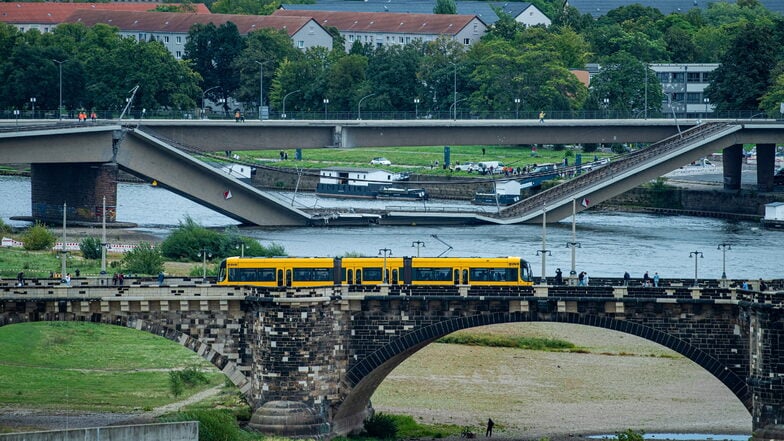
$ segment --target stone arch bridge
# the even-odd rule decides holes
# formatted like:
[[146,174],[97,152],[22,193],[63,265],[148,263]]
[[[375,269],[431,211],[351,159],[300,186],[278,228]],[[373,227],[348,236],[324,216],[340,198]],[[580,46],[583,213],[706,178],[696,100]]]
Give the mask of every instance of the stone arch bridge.
[[82,279],[68,289],[50,280],[38,280],[20,288],[9,282],[0,282],[0,326],[33,321],[87,321],[125,326],[160,335],[194,350],[222,370],[241,389],[254,409],[251,426],[263,432],[294,436],[333,436],[359,428],[370,410],[369,401],[374,391],[394,368],[417,351],[440,337],[461,329],[501,323],[542,321],[572,323],[604,328],[636,335],[670,348],[693,361],[721,381],[749,409],[756,440],[784,440],[784,318],[780,294],[745,291],[715,286],[688,287],[686,282],[658,288],[636,288],[612,285],[590,287],[536,286],[532,288],[422,287],[382,286],[367,287],[345,286],[302,289],[253,290],[247,287],[218,287],[186,280],[180,284],[159,286],[152,282],[132,281],[131,286],[100,286]]

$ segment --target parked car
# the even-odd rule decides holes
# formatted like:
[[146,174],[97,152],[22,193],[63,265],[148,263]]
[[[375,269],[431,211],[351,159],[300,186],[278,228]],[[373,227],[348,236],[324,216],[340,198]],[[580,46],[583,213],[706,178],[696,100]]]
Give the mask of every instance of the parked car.
[[774,185],[783,186],[784,186],[784,168],[782,168],[778,170],[774,176]]
[[454,171],[458,171],[472,172],[480,170],[478,164],[471,162],[465,162],[467,163],[458,164],[454,166]]
[[370,162],[371,165],[381,165],[388,166],[392,164],[391,161],[383,157],[375,157],[377,158],[373,158]]

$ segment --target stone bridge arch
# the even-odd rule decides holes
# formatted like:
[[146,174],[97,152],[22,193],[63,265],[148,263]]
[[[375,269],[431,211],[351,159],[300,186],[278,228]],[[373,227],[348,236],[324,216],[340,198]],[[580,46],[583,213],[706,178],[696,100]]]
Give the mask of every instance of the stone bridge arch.
[[60,322],[64,321],[79,322],[85,322],[124,327],[150,333],[174,342],[192,351],[206,360],[222,372],[238,387],[246,394],[250,381],[229,356],[217,350],[210,344],[165,324],[159,321],[143,319],[131,316],[116,316],[112,318],[98,314],[83,315],[74,313],[38,313],[18,314],[6,312],[0,313],[0,327],[16,324],[40,322]]
[[346,433],[355,427],[359,427],[367,414],[371,397],[379,385],[395,368],[412,355],[437,339],[459,330],[489,325],[509,323],[546,322],[586,325],[620,332],[637,336],[664,346],[682,355],[700,366],[724,384],[741,402],[751,414],[753,409],[752,394],[744,378],[724,361],[683,339],[641,322],[595,314],[565,313],[542,316],[530,313],[495,313],[453,317],[415,329],[401,337],[388,342],[351,366],[347,371],[341,389],[347,393],[333,415],[333,432]]

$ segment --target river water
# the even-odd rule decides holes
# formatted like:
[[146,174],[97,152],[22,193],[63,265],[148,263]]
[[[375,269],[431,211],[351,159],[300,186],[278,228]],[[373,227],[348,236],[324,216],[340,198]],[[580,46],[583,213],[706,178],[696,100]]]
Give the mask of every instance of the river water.
[[[780,262],[784,254],[784,232],[761,229],[759,223],[683,216],[671,216],[631,213],[587,211],[576,216],[576,240],[581,245],[576,250],[576,271],[586,271],[593,277],[621,277],[626,270],[634,277],[641,277],[645,271],[658,272],[661,277],[693,278],[695,271],[695,259],[689,254],[698,250],[704,257],[696,259],[699,278],[719,278],[722,272],[722,251],[717,248],[719,243],[730,243],[733,249],[726,251],[726,271],[729,278],[784,278]],[[374,226],[359,227],[242,228],[242,234],[255,238],[265,245],[273,243],[283,245],[289,255],[308,256],[339,256],[349,252],[378,255],[380,249],[388,248],[394,256],[417,255],[413,242],[425,242],[418,250],[421,256],[495,256],[520,255],[531,261],[535,276],[541,275],[541,258],[536,254],[542,247],[542,225],[423,226]],[[119,183],[118,188],[117,220],[138,224],[137,230],[164,237],[187,216],[207,227],[237,225],[236,221],[163,189],[141,184]],[[30,216],[30,178],[0,176],[0,218],[13,226],[23,226],[30,223],[10,220],[11,216]],[[566,244],[572,240],[571,219],[547,226],[545,247],[551,254],[546,257],[546,271],[550,277],[559,266],[567,275],[571,267],[571,251]],[[297,195],[295,204],[309,206],[356,206],[356,201],[349,202],[332,199],[316,199],[312,194]],[[397,202],[383,201],[387,205],[401,205]],[[460,203],[449,201],[440,204],[455,205]]]

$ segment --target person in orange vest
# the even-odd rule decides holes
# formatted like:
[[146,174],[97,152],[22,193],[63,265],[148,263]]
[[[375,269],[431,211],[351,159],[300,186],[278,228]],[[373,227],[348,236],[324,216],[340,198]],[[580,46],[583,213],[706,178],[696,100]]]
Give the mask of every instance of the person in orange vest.
[[92,111],[90,117],[93,122],[95,122],[97,119],[97,115],[95,111]]

